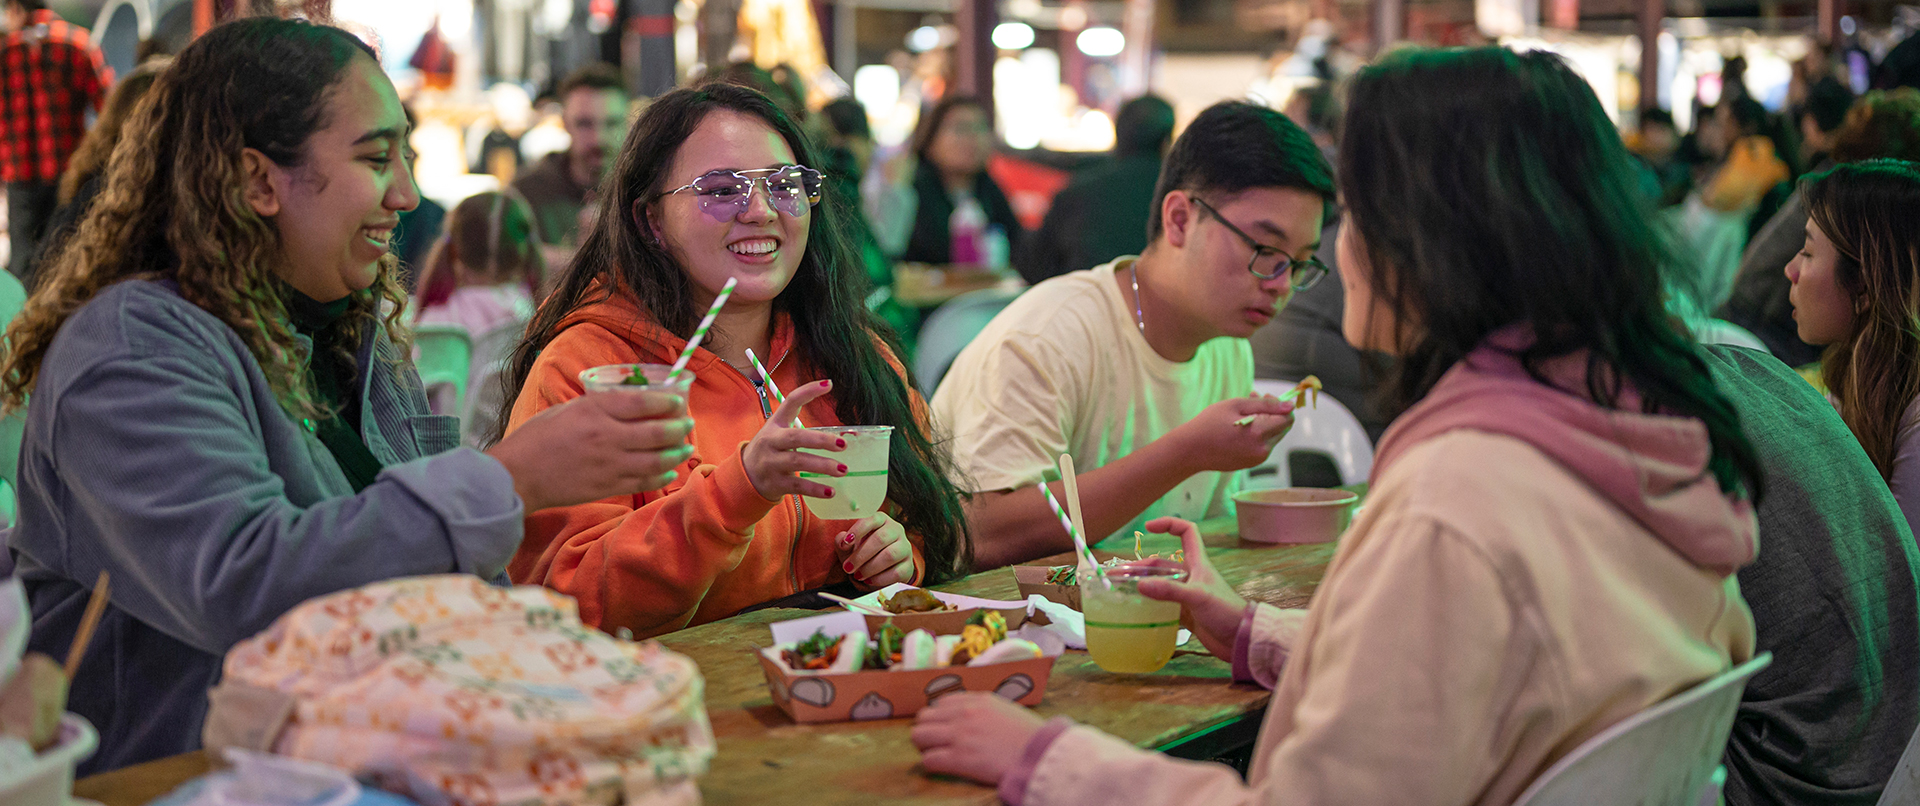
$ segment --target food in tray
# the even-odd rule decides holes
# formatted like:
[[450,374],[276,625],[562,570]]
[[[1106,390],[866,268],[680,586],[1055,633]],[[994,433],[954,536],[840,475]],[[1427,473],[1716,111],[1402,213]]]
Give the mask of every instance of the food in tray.
[[884,593],[880,594],[879,603],[887,612],[895,614],[944,612],[958,610],[956,606],[940,600],[928,591],[918,588],[908,588],[891,597]]
[[[1077,569],[1074,565],[1050,566],[1044,584],[1073,587],[1078,585]],[[1160,558],[1160,554],[1142,554],[1144,534],[1137,530],[1134,535],[1135,547],[1135,562]],[[1104,567],[1113,568],[1126,562],[1117,556],[1100,564]],[[1184,563],[1184,549],[1177,549],[1169,556],[1173,561]]]
[[972,616],[962,635],[934,635],[921,628],[906,633],[889,621],[867,642],[859,632],[831,637],[818,629],[812,636],[780,651],[780,659],[791,671],[801,673],[827,673],[886,670],[913,670],[967,665],[980,666],[1041,657],[1044,653],[1038,645],[1028,640],[1008,637],[1005,619],[997,612],[981,611]]

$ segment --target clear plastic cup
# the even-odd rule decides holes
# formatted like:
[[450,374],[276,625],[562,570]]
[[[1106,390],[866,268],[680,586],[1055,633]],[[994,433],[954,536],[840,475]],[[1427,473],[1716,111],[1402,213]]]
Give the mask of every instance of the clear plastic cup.
[[1145,579],[1185,580],[1188,575],[1186,569],[1157,566],[1123,565],[1106,568],[1106,582],[1102,582],[1098,574],[1087,575],[1080,582],[1088,652],[1099,667],[1110,672],[1140,674],[1158,671],[1170,660],[1175,648],[1181,613],[1181,604],[1147,598],[1138,592],[1138,583]]
[[818,517],[830,520],[861,519],[877,513],[886,496],[890,442],[893,426],[824,426],[806,429],[840,437],[848,443],[843,451],[800,449],[804,452],[833,459],[848,466],[844,477],[804,472],[799,476],[832,488],[835,492],[832,498],[805,497],[807,507]]
[[[685,369],[672,385],[663,383],[671,368],[669,364],[614,364],[595,367],[579,372],[579,378],[587,392],[628,391],[668,391],[686,398],[694,378],[694,372]],[[648,384],[631,384],[626,382],[637,371],[647,380]]]

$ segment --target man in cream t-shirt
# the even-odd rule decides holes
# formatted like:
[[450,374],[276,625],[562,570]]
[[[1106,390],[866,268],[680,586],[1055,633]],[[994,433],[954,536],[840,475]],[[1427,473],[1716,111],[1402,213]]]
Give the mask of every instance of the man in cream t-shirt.
[[967,509],[979,568],[990,568],[1069,550],[1072,543],[1037,486],[1056,478],[1059,454],[1073,454],[1089,540],[1130,533],[1153,517],[1174,516],[1197,520],[1229,513],[1241,470],[1259,464],[1292,423],[1290,405],[1251,396],[1253,364],[1246,337],[1270,320],[1295,287],[1310,284],[1326,272],[1312,257],[1334,192],[1330,169],[1309,136],[1275,110],[1229,101],[1205,110],[1176,141],[1163,166],[1148,224],[1148,246],[1142,255],[1044,281],[1015,300],[958,356],[932,400],[933,420],[949,436],[961,486],[975,493]]

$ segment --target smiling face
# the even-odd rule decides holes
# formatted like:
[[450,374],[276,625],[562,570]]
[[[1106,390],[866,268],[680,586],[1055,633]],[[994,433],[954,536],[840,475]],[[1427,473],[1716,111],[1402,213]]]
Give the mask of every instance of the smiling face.
[[1828,237],[1813,221],[1806,224],[1806,239],[1802,249],[1787,266],[1785,272],[1792,285],[1789,296],[1800,339],[1812,345],[1826,345],[1840,341],[1853,331],[1855,315],[1855,301],[1842,285],[1838,276],[1841,256]]
[[[803,208],[798,216],[781,213],[770,204],[764,183],[754,182],[749,202],[733,216],[721,217],[702,207],[700,196],[691,190],[671,194],[651,202],[651,211],[641,223],[653,222],[654,232],[699,289],[701,298],[711,300],[731,277],[739,280],[731,299],[739,303],[764,303],[775,299],[793,278],[807,247],[812,210]],[[710,112],[679,148],[666,175],[669,191],[713,171],[748,171],[780,167],[797,162],[792,149],[774,128],[758,117],[729,110]],[[637,200],[635,210],[646,204]]]
[[418,195],[405,158],[407,121],[393,86],[370,58],[356,56],[327,95],[322,127],[305,143],[302,165],[278,166],[259,152],[248,149],[247,162],[256,176],[247,198],[257,213],[270,220],[279,236],[284,257],[278,272],[293,288],[320,302],[336,300],[374,284],[400,214],[418,205]]
[[[1290,272],[1264,280],[1247,270],[1255,251],[1246,241],[1193,201],[1194,193],[1173,190],[1163,199],[1162,214],[1167,242],[1176,247],[1183,267],[1179,282],[1158,292],[1205,336],[1245,338],[1270,321],[1291,297]],[[1260,244],[1302,260],[1312,257],[1319,246],[1324,207],[1320,195],[1289,187],[1262,187],[1231,194],[1197,194],[1223,218]]]

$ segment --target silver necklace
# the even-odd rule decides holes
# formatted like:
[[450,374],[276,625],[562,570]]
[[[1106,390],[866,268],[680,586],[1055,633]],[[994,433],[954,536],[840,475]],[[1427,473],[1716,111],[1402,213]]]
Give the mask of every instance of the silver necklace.
[[1141,308],[1137,264],[1129,267],[1130,277],[1135,305],[1136,326],[1144,339],[1145,335],[1143,312]]

